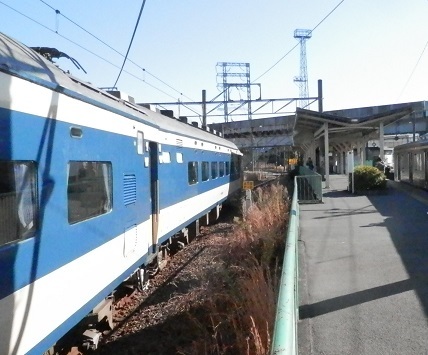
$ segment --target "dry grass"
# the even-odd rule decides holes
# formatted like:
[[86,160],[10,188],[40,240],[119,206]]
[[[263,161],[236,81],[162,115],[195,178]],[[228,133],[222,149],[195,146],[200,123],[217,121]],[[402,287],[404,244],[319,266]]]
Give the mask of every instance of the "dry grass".
[[194,341],[190,349],[183,350],[182,354],[240,354],[263,355],[268,354],[273,330],[275,314],[277,289],[277,281],[279,277],[278,265],[281,263],[284,249],[285,230],[288,220],[288,209],[286,193],[281,185],[276,185],[256,191],[254,204],[250,209],[245,217],[245,221],[235,227],[233,237],[225,247],[217,260],[223,260],[212,273],[198,305],[189,310],[189,315],[198,329],[199,339]]

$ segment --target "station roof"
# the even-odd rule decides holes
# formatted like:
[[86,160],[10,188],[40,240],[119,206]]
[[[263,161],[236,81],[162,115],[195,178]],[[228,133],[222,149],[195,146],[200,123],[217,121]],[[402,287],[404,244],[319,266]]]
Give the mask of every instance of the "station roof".
[[294,115],[221,123],[209,124],[211,128],[223,133],[225,138],[232,140],[240,148],[250,148],[280,146],[299,146],[304,147],[310,145],[313,141],[322,137],[324,123],[328,123],[329,129],[329,144],[334,145],[340,143],[352,145],[364,138],[368,140],[379,138],[379,126],[382,121],[385,127],[401,119],[418,110],[420,102],[415,103],[399,104],[337,111],[321,112],[297,108]]
[[352,118],[330,113],[324,113],[298,108],[296,110],[296,118],[294,128],[294,145],[297,146],[309,144],[323,135],[323,125],[328,122],[329,138],[329,143],[352,143],[364,137],[368,139],[378,138],[379,132],[379,126],[382,121],[385,126],[398,120],[410,114],[414,110],[411,105],[399,108],[390,110],[385,112],[374,114],[368,116],[356,118]]

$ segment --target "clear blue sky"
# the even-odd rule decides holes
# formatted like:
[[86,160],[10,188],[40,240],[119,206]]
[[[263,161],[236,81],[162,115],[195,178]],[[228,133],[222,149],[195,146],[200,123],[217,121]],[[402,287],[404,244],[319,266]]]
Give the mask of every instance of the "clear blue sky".
[[[297,44],[293,37],[294,29],[313,29],[341,0],[215,0],[147,0],[129,57],[136,65],[127,63],[123,72],[117,87],[135,97],[137,102],[191,101],[200,101],[202,88],[206,90],[208,100],[220,93],[216,86],[216,62],[250,62],[252,80],[259,77]],[[323,79],[324,109],[330,110],[424,100],[428,98],[428,49],[424,52],[428,39],[428,0],[345,0],[330,16],[316,28],[307,44],[307,62],[310,96],[317,96],[317,79]],[[54,47],[77,59],[88,74],[78,70],[64,58],[56,62],[62,67],[68,69],[75,75],[100,87],[112,86],[116,80],[123,60],[121,56],[66,19],[68,18],[121,53],[126,53],[142,2],[135,0],[61,0],[0,0],[1,31],[30,46]],[[299,89],[292,79],[299,74],[300,52],[298,46],[272,69],[257,80],[262,86],[262,98],[299,97]],[[59,10],[62,15],[57,15],[52,8]],[[162,80],[166,85],[148,73]]]

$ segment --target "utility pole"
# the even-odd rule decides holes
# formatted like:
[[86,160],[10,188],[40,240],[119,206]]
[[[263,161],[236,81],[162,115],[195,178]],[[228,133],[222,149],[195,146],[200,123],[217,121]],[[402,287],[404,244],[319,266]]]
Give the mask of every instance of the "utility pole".
[[202,125],[203,129],[206,129],[207,125],[207,121],[206,104],[206,90],[202,90]]

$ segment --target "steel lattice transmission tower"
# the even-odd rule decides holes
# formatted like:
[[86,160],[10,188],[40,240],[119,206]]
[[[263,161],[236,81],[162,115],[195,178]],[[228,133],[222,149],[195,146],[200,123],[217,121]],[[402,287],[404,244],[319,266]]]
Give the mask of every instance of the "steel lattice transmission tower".
[[[251,93],[250,70],[250,63],[218,62],[216,66],[217,68],[217,87],[222,91],[224,99],[224,118],[225,122],[229,122],[229,115],[233,112],[244,106],[247,106],[248,116],[249,121],[252,117],[251,110]],[[227,103],[231,101],[230,92],[231,87],[244,92],[245,99],[240,98],[238,102],[239,106],[230,111]]]
[[309,105],[309,101],[304,99],[309,97],[308,80],[307,70],[306,47],[306,41],[311,38],[312,34],[312,30],[304,29],[296,29],[294,32],[294,38],[299,39],[300,45],[300,75],[295,77],[294,78],[294,82],[298,83],[299,87],[299,94],[300,100],[301,98],[299,107],[304,108]]

